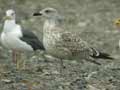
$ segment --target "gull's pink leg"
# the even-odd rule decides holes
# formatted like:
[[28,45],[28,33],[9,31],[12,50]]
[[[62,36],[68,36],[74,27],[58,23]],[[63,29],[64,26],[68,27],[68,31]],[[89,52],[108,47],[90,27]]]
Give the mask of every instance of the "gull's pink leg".
[[19,70],[25,69],[25,61],[23,60],[22,59],[21,55],[22,57],[21,53],[23,52],[16,50],[12,50],[12,53],[13,63],[16,64],[16,69]]
[[17,51],[17,58],[16,56],[17,60],[16,65],[18,70],[22,70],[25,69],[25,62],[22,58],[21,55],[22,57],[22,52],[21,51]]
[[12,59],[14,64],[16,64],[17,61],[16,50],[12,50]]

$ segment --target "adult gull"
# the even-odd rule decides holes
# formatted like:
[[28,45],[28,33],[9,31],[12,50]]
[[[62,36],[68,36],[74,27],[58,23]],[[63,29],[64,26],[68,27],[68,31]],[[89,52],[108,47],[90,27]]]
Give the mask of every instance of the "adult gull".
[[16,24],[16,15],[14,10],[11,9],[6,11],[6,15],[4,19],[5,19],[4,23],[3,30],[0,37],[1,38],[1,42],[4,47],[8,49],[12,50],[13,56],[13,62],[16,63],[18,70],[19,68],[19,60],[18,60],[20,56],[18,56],[19,53],[27,51],[25,52],[31,52],[39,49],[41,50],[45,50],[45,49],[42,43],[33,32],[27,30],[23,30],[19,24]]

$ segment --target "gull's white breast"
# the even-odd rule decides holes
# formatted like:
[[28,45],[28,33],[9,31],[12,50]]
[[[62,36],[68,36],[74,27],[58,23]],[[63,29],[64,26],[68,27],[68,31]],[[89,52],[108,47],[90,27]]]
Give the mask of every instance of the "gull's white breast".
[[32,47],[28,44],[20,39],[21,36],[22,38],[22,34],[21,29],[19,25],[18,25],[12,30],[14,31],[6,32],[2,32],[1,37],[1,41],[3,45],[4,46],[9,49],[13,49],[23,51],[33,51]]

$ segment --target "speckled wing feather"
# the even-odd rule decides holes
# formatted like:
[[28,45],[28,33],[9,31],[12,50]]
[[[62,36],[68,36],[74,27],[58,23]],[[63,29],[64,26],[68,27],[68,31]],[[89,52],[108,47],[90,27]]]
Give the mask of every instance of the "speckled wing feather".
[[[55,32],[54,35],[59,35],[59,39],[56,39],[56,41],[54,37],[54,39],[56,44],[56,47],[62,50],[64,50],[64,52],[68,54],[65,55],[67,55],[73,59],[82,58],[88,58],[91,54],[92,56],[92,50],[91,49],[85,41],[80,38],[80,34],[76,33],[69,32],[65,31],[62,30],[64,29],[59,28],[55,28],[51,31]],[[58,33],[60,34],[57,34]]]
[[[79,58],[90,59],[91,57],[94,58],[98,58],[109,59],[113,59],[109,54],[102,52],[98,51],[97,49],[90,46],[86,41],[82,40],[79,33],[75,33],[69,32],[65,31],[67,32],[63,31],[65,32],[61,32],[60,35],[60,39],[58,43],[57,41],[58,44],[57,45],[61,47],[62,47],[62,50],[64,47],[64,50],[68,51],[70,55],[73,55],[70,57],[75,58]],[[60,31],[62,31],[61,29]]]
[[85,41],[81,39],[78,33],[66,32],[64,32],[61,37],[62,37],[63,47],[64,47],[70,50],[72,54],[72,56],[76,56],[85,57],[83,58],[90,56],[92,54],[92,50],[91,49]]

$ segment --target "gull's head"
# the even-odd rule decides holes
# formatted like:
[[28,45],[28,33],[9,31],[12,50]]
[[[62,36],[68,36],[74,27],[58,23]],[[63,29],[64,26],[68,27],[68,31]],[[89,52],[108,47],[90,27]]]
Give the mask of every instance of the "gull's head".
[[15,18],[15,11],[11,9],[10,9],[6,11],[6,17],[5,15],[4,20],[14,20]]
[[114,23],[117,27],[120,27],[120,18],[119,18],[115,20]]
[[48,19],[51,19],[59,16],[57,10],[53,8],[45,8],[41,10],[38,12],[36,12],[32,15],[35,16],[43,16]]

